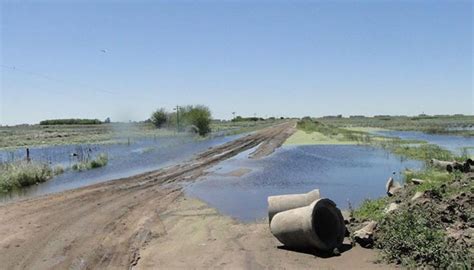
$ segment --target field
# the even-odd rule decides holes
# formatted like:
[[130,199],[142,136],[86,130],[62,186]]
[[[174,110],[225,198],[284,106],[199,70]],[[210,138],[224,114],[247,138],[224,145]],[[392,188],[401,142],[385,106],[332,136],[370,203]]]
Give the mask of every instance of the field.
[[[9,148],[28,147],[46,145],[75,144],[108,143],[124,143],[129,139],[152,138],[155,136],[169,136],[176,135],[176,130],[173,128],[167,128],[157,129],[150,123],[113,123],[111,124],[79,125],[24,125],[8,127],[4,126],[0,127],[0,148]],[[266,120],[268,121],[231,122],[219,121],[215,121],[211,123],[212,134],[220,133],[229,134],[236,134],[244,132],[248,132],[277,123],[279,120]],[[179,135],[186,135],[182,131]]]
[[[0,244],[3,248],[0,260],[7,268],[49,268],[53,265],[60,268],[79,266],[89,268],[152,268],[158,264],[166,268],[205,268],[216,264],[232,268],[263,268],[268,267],[309,268],[316,263],[322,267],[374,269],[391,269],[393,264],[372,264],[377,258],[376,250],[350,246],[346,241],[341,256],[317,257],[310,252],[298,252],[277,248],[281,244],[269,233],[266,219],[247,224],[220,214],[200,200],[186,196],[181,183],[199,179],[220,163],[250,149],[249,159],[259,159],[271,155],[280,145],[321,144],[331,145],[342,144],[368,145],[386,149],[402,157],[426,161],[432,158],[448,160],[464,159],[436,145],[420,141],[381,137],[370,132],[394,127],[370,121],[354,125],[333,120],[307,119],[284,121],[279,120],[236,122],[212,122],[213,133],[209,136],[254,132],[190,157],[188,161],[138,175],[50,195],[0,205],[0,217],[10,222],[0,222]],[[409,267],[449,265],[458,257],[465,266],[469,261],[469,257],[464,256],[466,249],[464,245],[453,245],[444,239],[449,226],[442,222],[435,223],[439,210],[428,211],[424,208],[412,208],[410,204],[402,202],[401,210],[394,216],[384,213],[388,204],[409,199],[416,191],[439,194],[444,202],[461,193],[471,194],[472,183],[466,187],[467,177],[428,168],[428,170],[406,172],[406,184],[413,178],[433,179],[424,184],[407,188],[404,196],[369,200],[352,212],[354,220],[349,226],[351,232],[368,220],[376,220],[381,223],[378,236],[390,244],[380,241],[375,243],[385,263],[400,263]],[[125,142],[130,139],[177,135],[174,129],[157,129],[147,123],[137,124],[105,124],[81,126],[38,126],[2,127],[1,131],[8,139],[2,139],[3,149],[39,145]],[[98,160],[88,160],[75,169],[79,171],[107,165],[107,156],[99,156]],[[425,254],[421,246],[425,245],[433,257],[419,256],[401,252],[400,243],[407,243],[411,251]],[[55,173],[49,170],[40,179],[36,171],[32,172],[28,185],[48,180]],[[424,228],[428,219],[436,228],[434,235]],[[21,179],[11,186],[23,186]],[[418,233],[426,238],[416,240]],[[176,261],[184,251],[187,255]],[[472,217],[473,212],[461,212]],[[15,176],[20,174],[11,169]]]
[[474,136],[474,116],[470,115],[454,115],[452,116],[416,116],[412,117],[408,116],[389,116],[367,117],[351,117],[347,118],[337,117],[328,117],[316,118],[317,121],[339,127],[359,128],[363,127],[364,128],[389,129],[394,130],[419,131],[430,133],[452,134],[470,136]]

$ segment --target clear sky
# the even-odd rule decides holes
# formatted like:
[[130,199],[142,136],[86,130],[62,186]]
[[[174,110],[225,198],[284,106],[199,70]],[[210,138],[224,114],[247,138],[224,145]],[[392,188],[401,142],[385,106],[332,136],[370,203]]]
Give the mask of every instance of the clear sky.
[[230,118],[233,111],[242,116],[317,116],[331,114],[446,114],[458,113],[473,114],[473,5],[470,1],[246,1],[159,2],[131,1],[89,1],[1,1],[1,70],[0,124],[34,123],[47,118],[104,118],[110,116],[114,120],[145,120],[156,107],[171,108],[177,104],[204,104],[209,106],[215,118]]

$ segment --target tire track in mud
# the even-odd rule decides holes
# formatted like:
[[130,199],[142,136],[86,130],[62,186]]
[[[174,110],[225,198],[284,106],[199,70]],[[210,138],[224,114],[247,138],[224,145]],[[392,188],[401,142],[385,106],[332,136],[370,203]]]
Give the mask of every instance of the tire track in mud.
[[160,219],[160,214],[183,194],[180,188],[164,184],[196,179],[206,173],[205,170],[244,151],[259,146],[251,155],[254,159],[270,154],[286,140],[294,131],[295,122],[288,122],[258,131],[238,139],[208,150],[181,164],[174,165],[163,169],[64,192],[21,201],[0,206],[0,264],[6,269],[78,269],[109,268],[132,269],[140,259],[140,250],[151,239],[167,233]]

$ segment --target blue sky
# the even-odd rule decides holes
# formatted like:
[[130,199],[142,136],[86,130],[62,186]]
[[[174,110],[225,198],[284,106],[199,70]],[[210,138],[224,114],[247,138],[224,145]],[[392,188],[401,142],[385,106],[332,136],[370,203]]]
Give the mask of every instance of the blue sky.
[[96,4],[91,1],[71,1],[67,3],[56,1],[3,1],[1,5],[1,77],[0,124],[34,123],[43,119],[72,117],[104,119],[109,116],[114,120],[144,120],[157,107],[171,108],[177,104],[204,104],[209,106],[216,118],[230,118],[234,110],[238,115],[285,116],[317,116],[331,114],[437,114],[456,113],[473,114],[473,4],[469,1],[241,1],[220,2],[216,1],[184,2],[104,1]]

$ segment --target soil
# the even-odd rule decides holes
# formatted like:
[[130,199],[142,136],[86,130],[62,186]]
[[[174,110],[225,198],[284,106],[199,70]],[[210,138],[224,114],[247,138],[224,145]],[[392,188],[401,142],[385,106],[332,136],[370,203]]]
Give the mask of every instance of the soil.
[[328,258],[283,249],[270,233],[266,221],[244,224],[220,214],[200,201],[185,197],[177,182],[198,179],[205,171],[219,162],[258,145],[251,157],[258,158],[270,154],[294,132],[296,122],[288,122],[258,131],[200,154],[186,162],[160,170],[68,191],[7,204],[0,206],[0,264],[2,269],[88,269],[201,268],[276,268],[363,269],[384,268],[388,266],[372,264],[375,259],[374,251],[356,247],[343,252],[341,256]]

